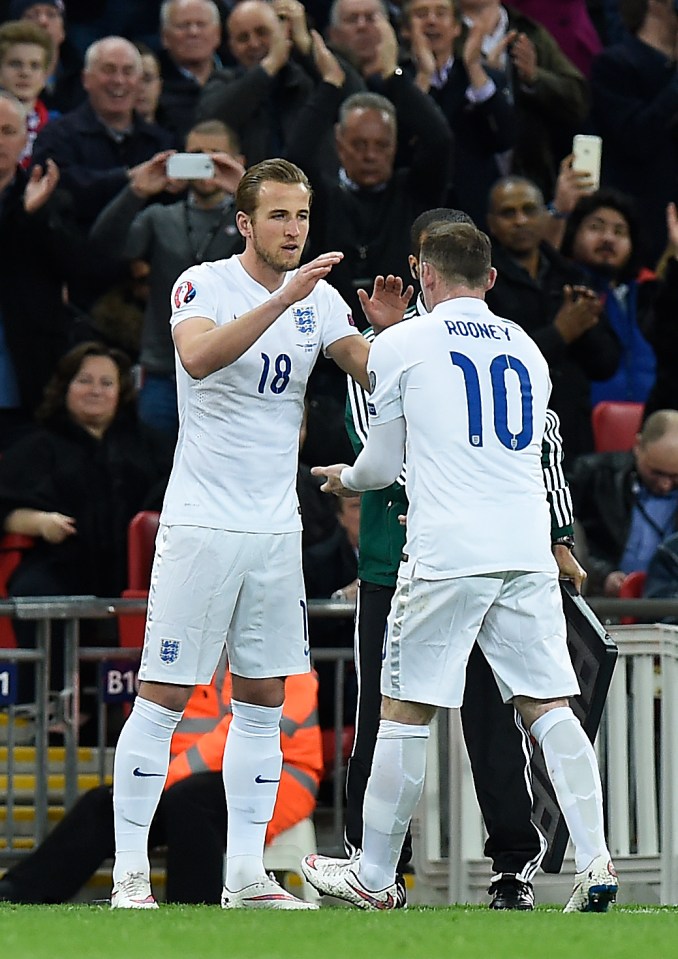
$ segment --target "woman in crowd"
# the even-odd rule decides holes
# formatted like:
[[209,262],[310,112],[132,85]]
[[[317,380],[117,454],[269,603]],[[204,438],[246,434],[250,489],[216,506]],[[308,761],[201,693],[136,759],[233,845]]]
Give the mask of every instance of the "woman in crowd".
[[[0,461],[0,523],[4,532],[30,535],[36,540],[10,579],[9,594],[14,597],[72,595],[117,596],[126,585],[126,538],[129,521],[139,509],[159,508],[169,470],[171,453],[166,443],[137,422],[129,361],[123,352],[95,342],[85,342],[65,353],[45,391],[44,400],[36,415],[40,427],[7,450]],[[33,647],[35,643],[35,625],[26,621],[14,623],[19,646]],[[100,628],[93,639],[102,642]],[[60,673],[52,676],[59,685]]]

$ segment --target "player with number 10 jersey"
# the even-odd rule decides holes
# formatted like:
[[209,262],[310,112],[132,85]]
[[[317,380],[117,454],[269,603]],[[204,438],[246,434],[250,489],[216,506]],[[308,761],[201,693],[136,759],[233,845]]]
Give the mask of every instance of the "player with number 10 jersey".
[[550,546],[550,514],[545,496],[541,454],[550,385],[547,364],[537,346],[518,325],[493,315],[483,300],[463,297],[445,301],[414,323],[400,324],[375,339],[367,363],[374,389],[369,403],[371,425],[379,425],[404,416],[407,423],[406,455],[408,499],[417,507],[408,514],[406,554],[416,565],[416,575],[429,580],[509,570],[557,572]]

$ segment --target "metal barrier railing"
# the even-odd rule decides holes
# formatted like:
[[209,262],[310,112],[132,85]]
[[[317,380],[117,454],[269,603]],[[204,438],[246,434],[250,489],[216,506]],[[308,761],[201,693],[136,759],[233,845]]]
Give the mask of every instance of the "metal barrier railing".
[[[38,843],[47,833],[49,808],[48,795],[49,769],[48,745],[50,716],[48,708],[51,687],[50,660],[53,620],[64,621],[64,661],[62,687],[59,698],[64,747],[64,805],[67,810],[78,798],[78,755],[81,712],[80,663],[137,660],[141,649],[114,646],[80,647],[80,622],[84,619],[102,620],[146,612],[146,599],[75,597],[41,597],[0,600],[0,616],[36,622],[36,650],[0,649],[0,709],[4,702],[7,712],[7,776],[5,837],[7,849],[0,851],[0,860],[19,857],[23,851],[14,847],[15,773],[15,722],[22,712],[12,701],[12,691],[17,685],[16,665],[30,661],[36,664],[36,700],[34,718],[35,770],[35,825],[33,833]],[[344,688],[346,664],[353,661],[353,648],[332,647],[312,650],[312,661],[334,662],[334,764],[332,788],[332,824],[333,842],[338,850],[343,846],[343,799],[344,763],[342,749],[344,722]],[[104,695],[99,695],[97,703],[97,777],[103,783],[106,774],[107,708]],[[354,615],[354,604],[344,601],[310,600],[308,604],[309,618],[348,618]]]
[[[11,685],[10,670],[22,662],[34,662],[36,666],[35,765],[35,839],[40,842],[48,829],[48,720],[47,707],[51,685],[50,669],[51,625],[54,620],[64,621],[64,664],[63,685],[60,697],[65,752],[64,773],[64,802],[67,809],[78,796],[78,759],[80,716],[80,662],[135,658],[139,653],[128,647],[80,647],[80,620],[85,619],[108,619],[146,612],[145,599],[103,599],[92,597],[35,597],[0,601],[0,616],[37,622],[36,650],[0,649],[0,704],[4,685]],[[321,648],[313,651],[314,661],[334,661],[334,758],[332,831],[336,849],[342,847],[344,776],[342,746],[345,665],[353,660],[353,650],[345,648]],[[590,598],[590,605],[603,621],[609,623],[623,616],[634,616],[641,622],[652,622],[665,617],[678,617],[678,600],[614,599]],[[18,714],[16,706],[9,703],[7,707],[7,798],[6,837],[10,848],[13,840],[13,815],[15,800],[11,786],[15,774],[14,747],[14,719]],[[308,604],[309,618],[346,618],[354,616],[355,604],[345,601],[310,600]],[[106,707],[100,697],[97,720],[98,740],[97,775],[101,781],[105,777]],[[8,853],[0,850],[0,861]],[[15,857],[20,852],[12,848],[11,853]]]

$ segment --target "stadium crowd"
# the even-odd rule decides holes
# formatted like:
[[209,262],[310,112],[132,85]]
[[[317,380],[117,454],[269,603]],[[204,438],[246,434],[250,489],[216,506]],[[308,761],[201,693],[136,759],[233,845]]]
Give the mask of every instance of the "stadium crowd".
[[[411,275],[410,226],[425,210],[451,206],[470,215],[490,235],[499,278],[487,301],[493,312],[521,324],[546,357],[582,542],[594,564],[590,590],[617,596],[626,572],[649,568],[656,550],[678,530],[678,437],[675,416],[657,411],[678,409],[678,211],[678,5],[672,0],[578,0],[562,3],[484,0],[155,0],[0,0],[0,504],[5,532],[29,532],[40,545],[8,582],[8,595],[26,595],[27,572],[58,570],[87,525],[88,574],[123,541],[133,506],[158,501],[159,464],[142,490],[106,433],[124,399],[125,429],[155,450],[176,439],[176,380],[169,317],[173,282],[188,267],[243,251],[234,210],[234,171],[279,156],[303,168],[315,190],[306,262],[329,249],[344,253],[329,278],[351,308],[357,328],[367,326],[357,291],[370,288],[379,274]],[[321,356],[309,380],[299,482],[309,596],[356,596],[356,521],[319,505],[308,465],[354,460],[344,429],[346,376]],[[51,424],[67,458],[69,445],[85,451],[99,478],[81,498],[70,483],[38,482],[34,474],[46,455],[44,406],[63,358],[84,345],[82,355],[102,358],[125,374],[62,377],[66,423]],[[629,453],[595,455],[591,408],[602,400],[639,402],[653,418]],[[600,181],[574,167],[573,139],[577,133],[602,137]],[[213,173],[198,179],[171,175],[170,158],[182,152],[212,155]],[[315,627],[312,645],[351,644],[334,626],[328,636]],[[109,595],[110,579],[100,584],[73,582],[73,591]],[[40,583],[40,595],[69,591],[62,579]],[[55,445],[50,473],[71,476]],[[79,419],[73,413],[73,384],[83,392]],[[128,365],[135,375],[135,397],[125,393]],[[127,582],[116,565],[116,585]]]

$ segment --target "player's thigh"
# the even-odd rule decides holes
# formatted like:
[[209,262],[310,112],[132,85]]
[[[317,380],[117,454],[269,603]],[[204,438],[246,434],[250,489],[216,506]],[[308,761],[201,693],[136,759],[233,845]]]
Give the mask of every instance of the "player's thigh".
[[209,683],[218,662],[241,587],[251,548],[246,534],[188,526],[160,526],[152,573],[142,662],[139,675],[142,680],[188,685]]
[[276,677],[309,672],[310,664],[306,602],[301,561],[301,537],[299,533],[257,534],[257,550],[250,567],[245,574],[236,605],[227,641],[231,673],[251,679]]
[[387,637],[381,683],[381,692],[390,698],[445,707],[461,706],[464,688],[466,663],[485,616],[501,585],[501,581],[490,577],[473,576],[442,580],[424,580],[400,575],[388,620]]
[[512,572],[506,574],[502,589],[483,623],[478,642],[494,672],[504,701],[518,695],[544,700],[578,694],[579,688],[567,647],[566,627],[557,575],[543,572]]

